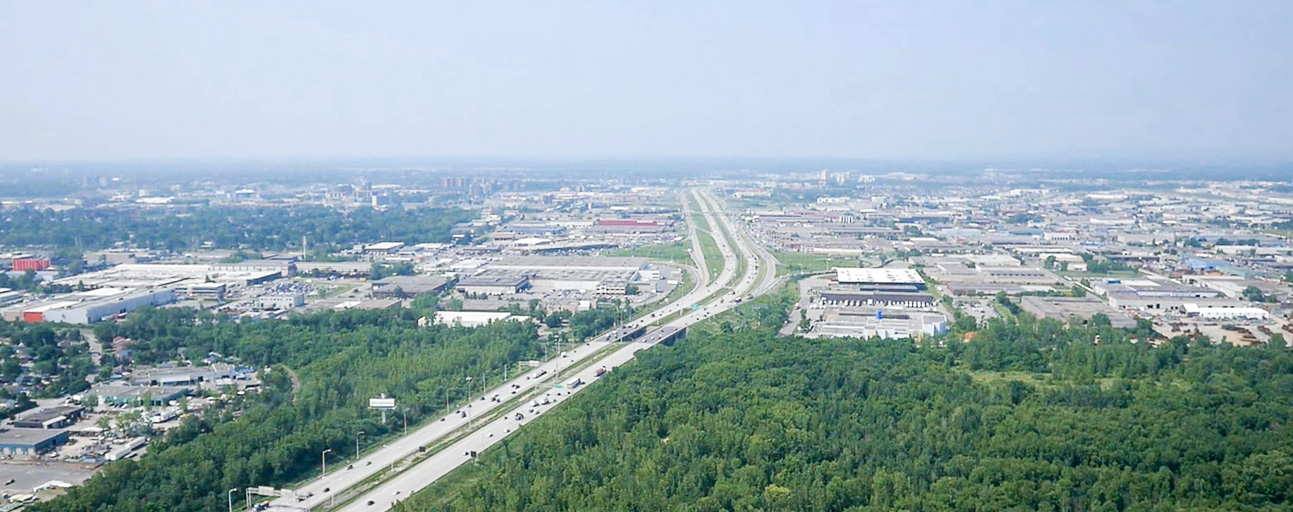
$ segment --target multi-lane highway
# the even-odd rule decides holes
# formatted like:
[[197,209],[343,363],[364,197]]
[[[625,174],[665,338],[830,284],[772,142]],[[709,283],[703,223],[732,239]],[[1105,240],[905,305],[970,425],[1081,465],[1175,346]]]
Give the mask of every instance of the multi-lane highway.
[[[686,295],[587,344],[485,394],[483,399],[499,395],[500,401],[484,399],[473,402],[471,414],[488,418],[469,427],[463,414],[450,414],[366,456],[350,468],[339,468],[325,477],[317,479],[272,502],[273,510],[329,510],[336,494],[374,476],[380,469],[414,455],[420,447],[452,439],[451,444],[394,476],[382,475],[385,480],[350,501],[340,511],[383,511],[470,460],[472,452],[480,453],[596,381],[602,374],[631,360],[636,352],[669,338],[675,332],[734,307],[747,297],[768,292],[775,284],[775,260],[723,215],[720,201],[707,191],[694,189],[689,192],[699,206],[699,214],[707,219],[723,259],[722,269],[712,281],[704,280],[708,275],[698,243],[692,256],[701,270],[698,286]],[[607,339],[619,339],[622,335],[643,331],[643,335],[589,364],[575,364],[608,345]],[[500,414],[495,410],[513,396],[524,397],[528,393],[535,395]],[[577,366],[583,368],[554,379],[557,363],[566,368]],[[652,324],[676,314],[677,318],[657,326]]]

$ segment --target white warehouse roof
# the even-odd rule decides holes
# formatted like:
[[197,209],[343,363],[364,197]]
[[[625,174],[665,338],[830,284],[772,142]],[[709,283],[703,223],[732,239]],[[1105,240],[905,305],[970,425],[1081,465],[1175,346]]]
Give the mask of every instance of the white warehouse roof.
[[886,268],[836,268],[839,283],[873,283],[896,284],[923,284],[924,280],[917,271],[910,269]]

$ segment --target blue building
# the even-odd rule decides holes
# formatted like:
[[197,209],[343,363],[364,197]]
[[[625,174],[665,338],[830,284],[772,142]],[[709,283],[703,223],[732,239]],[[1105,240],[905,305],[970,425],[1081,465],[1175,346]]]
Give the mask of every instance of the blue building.
[[67,442],[69,438],[68,431],[64,430],[13,428],[0,433],[0,453],[18,458],[32,458],[49,451]]

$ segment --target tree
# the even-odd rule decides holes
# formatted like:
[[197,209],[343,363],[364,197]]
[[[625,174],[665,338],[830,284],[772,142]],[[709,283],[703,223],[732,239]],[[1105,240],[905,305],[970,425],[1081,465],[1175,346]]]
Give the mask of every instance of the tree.
[[1246,300],[1254,302],[1266,302],[1267,298],[1260,288],[1251,285],[1242,290],[1242,297]]

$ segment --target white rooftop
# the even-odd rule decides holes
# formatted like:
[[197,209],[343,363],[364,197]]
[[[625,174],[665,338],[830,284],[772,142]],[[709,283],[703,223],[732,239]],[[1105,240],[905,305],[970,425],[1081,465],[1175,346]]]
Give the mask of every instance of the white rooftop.
[[882,283],[905,284],[919,284],[925,282],[919,273],[912,269],[906,268],[836,268],[839,283]]

